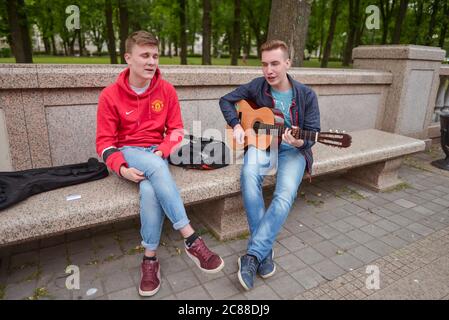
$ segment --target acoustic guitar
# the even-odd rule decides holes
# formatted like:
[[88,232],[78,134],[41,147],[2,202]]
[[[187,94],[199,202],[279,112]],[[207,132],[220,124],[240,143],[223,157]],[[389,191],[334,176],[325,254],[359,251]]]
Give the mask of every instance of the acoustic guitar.
[[[273,142],[280,144],[282,140],[282,135],[285,131],[285,128],[282,113],[275,109],[266,107],[254,108],[245,100],[240,100],[236,105],[236,110],[238,113],[241,125],[245,132],[244,144],[238,144],[233,137],[232,128],[228,126],[227,133],[228,141],[231,147],[235,150],[244,148],[250,145],[252,145],[259,149],[264,150],[268,149]],[[299,129],[292,129],[292,135],[297,139],[310,140],[334,147],[345,148],[351,146],[352,137],[344,132],[335,131],[321,132],[310,131]]]

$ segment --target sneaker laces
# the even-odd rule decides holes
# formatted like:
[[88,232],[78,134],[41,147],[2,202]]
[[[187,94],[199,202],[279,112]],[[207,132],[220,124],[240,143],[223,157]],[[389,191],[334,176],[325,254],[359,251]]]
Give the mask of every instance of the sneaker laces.
[[206,261],[206,262],[214,255],[208,248],[205,244],[205,243],[200,237],[197,242],[191,247],[195,247],[195,251],[201,256],[202,260]]
[[143,274],[143,280],[146,281],[153,281],[153,277],[152,274],[154,274],[156,272],[156,268],[157,262],[144,262],[143,264],[143,268],[145,272]]
[[257,265],[255,261],[257,261],[256,258],[249,256],[247,257],[249,261],[248,265],[248,269],[253,273],[256,273],[257,271]]

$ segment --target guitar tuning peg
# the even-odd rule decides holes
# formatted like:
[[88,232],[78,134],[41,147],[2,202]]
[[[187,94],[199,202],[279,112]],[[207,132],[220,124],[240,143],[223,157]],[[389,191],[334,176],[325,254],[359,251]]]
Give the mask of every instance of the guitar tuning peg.
[[332,133],[333,131],[333,129],[330,129],[329,132]]
[[339,130],[336,130],[336,133],[339,133]]
[[346,133],[345,129],[344,131],[343,129],[342,133]]

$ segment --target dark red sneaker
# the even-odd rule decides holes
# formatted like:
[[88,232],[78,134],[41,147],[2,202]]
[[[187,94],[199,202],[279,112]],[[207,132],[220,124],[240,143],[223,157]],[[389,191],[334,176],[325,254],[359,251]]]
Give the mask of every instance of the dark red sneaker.
[[160,272],[160,265],[158,260],[154,261],[144,260],[141,265],[141,280],[139,288],[139,294],[142,296],[152,296],[156,294],[160,288],[161,279]]
[[207,273],[218,273],[224,266],[224,262],[221,257],[216,254],[208,249],[202,238],[198,237],[189,248],[185,247],[186,253],[195,263],[201,270]]

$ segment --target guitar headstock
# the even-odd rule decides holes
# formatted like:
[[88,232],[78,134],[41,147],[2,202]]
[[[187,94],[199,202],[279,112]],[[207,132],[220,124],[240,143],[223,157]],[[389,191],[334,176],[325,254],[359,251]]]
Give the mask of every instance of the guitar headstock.
[[350,146],[352,142],[352,137],[344,131],[339,132],[338,130],[329,130],[329,132],[320,132],[318,136],[318,142],[328,145],[341,148],[346,148]]

